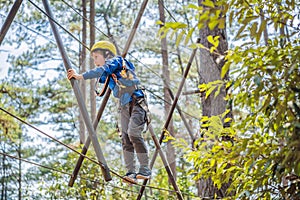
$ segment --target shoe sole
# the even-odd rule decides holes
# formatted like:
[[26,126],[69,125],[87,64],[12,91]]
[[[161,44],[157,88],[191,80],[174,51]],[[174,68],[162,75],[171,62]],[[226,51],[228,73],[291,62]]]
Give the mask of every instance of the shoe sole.
[[150,179],[151,176],[146,176],[138,174],[136,177],[138,179],[146,180]]
[[123,182],[130,184],[136,184],[137,183],[136,179],[133,179],[128,177],[124,177]]

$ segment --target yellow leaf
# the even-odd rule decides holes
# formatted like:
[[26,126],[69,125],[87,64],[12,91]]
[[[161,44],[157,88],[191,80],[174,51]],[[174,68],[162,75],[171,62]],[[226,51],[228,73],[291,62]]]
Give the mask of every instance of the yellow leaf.
[[210,53],[213,53],[216,49],[215,45],[214,47],[213,45],[210,49]]
[[200,48],[204,48],[205,50],[205,46],[202,44],[198,43],[197,46]]
[[214,44],[214,40],[212,35],[211,35],[207,36],[208,43],[209,42],[212,44]]
[[206,93],[205,99],[206,98],[215,90],[216,86],[211,86]]
[[179,46],[180,43],[182,38],[185,33],[185,30],[182,30],[178,36],[176,40],[176,46]]
[[218,25],[219,21],[220,20],[210,20],[209,24],[208,25],[209,29],[212,30]]
[[227,63],[224,65],[223,66],[221,70],[221,78],[223,79],[227,73],[229,69],[230,65],[231,64]]
[[161,20],[157,20],[156,23],[158,25],[164,25],[164,24]]
[[202,2],[203,5],[213,8],[215,7],[213,1],[208,0],[204,0],[206,1]]
[[220,29],[224,29],[225,27],[225,18],[221,18],[220,20],[219,18],[219,23],[218,28]]
[[179,22],[169,22],[165,23],[165,26],[169,28],[176,29],[180,29],[185,28],[188,26],[186,24]]
[[189,30],[187,35],[185,39],[185,46],[187,44],[193,33],[195,29],[196,28],[193,28]]
[[231,118],[225,118],[224,122],[226,123],[231,121],[233,119]]
[[209,117],[207,116],[203,116],[200,121],[203,122],[207,122],[209,119]]
[[200,90],[200,92],[205,92],[207,89],[208,88],[207,84],[203,83],[204,84],[200,84],[198,87]]
[[210,162],[210,166],[211,168],[215,165],[216,161],[215,159],[211,159]]

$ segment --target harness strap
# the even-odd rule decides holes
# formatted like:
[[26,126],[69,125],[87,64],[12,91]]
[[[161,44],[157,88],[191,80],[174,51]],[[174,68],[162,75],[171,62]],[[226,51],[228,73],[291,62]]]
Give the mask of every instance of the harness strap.
[[110,76],[106,78],[104,85],[101,91],[99,92],[98,93],[97,87],[100,81],[100,79],[101,77],[98,78],[95,84],[95,89],[94,89],[97,96],[102,97],[105,93],[107,89]]
[[146,93],[144,92],[144,88],[141,89],[144,95],[144,97],[140,98],[136,98],[136,97],[134,94],[132,97],[132,102],[130,103],[134,102],[133,106],[134,105],[137,103],[146,113],[145,119],[147,123],[147,128],[151,121],[151,114],[149,109],[148,106]]
[[132,102],[131,100],[129,107],[129,111],[130,117],[132,112],[134,105],[135,107],[136,102],[136,99],[134,98],[132,98]]
[[[95,84],[95,88],[94,89],[97,96],[102,97],[105,93],[109,84],[109,80],[111,76],[112,77],[116,84],[121,88],[125,88],[125,86],[121,84],[120,83],[117,79],[117,76],[113,73],[112,75],[108,76],[107,77],[105,81],[104,85],[101,91],[99,92],[98,93],[97,87],[100,81],[100,79],[101,77],[98,78]],[[126,64],[124,58],[122,58],[122,66],[123,70],[127,71],[125,70],[127,69]]]

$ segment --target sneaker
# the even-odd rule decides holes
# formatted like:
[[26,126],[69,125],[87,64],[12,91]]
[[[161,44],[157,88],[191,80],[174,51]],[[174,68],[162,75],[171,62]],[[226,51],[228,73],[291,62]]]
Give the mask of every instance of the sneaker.
[[136,174],[137,173],[129,172],[127,173],[126,174],[123,178],[123,182],[131,184],[136,184],[137,183]]
[[137,179],[144,179],[142,180],[150,179],[151,175],[151,171],[147,166],[143,166],[141,167],[140,168],[138,174],[136,176]]

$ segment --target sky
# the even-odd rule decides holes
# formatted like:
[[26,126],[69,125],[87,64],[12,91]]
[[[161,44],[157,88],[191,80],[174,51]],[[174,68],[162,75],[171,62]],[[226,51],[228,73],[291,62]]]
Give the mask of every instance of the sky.
[[7,58],[10,52],[11,52],[11,48],[5,45],[1,45],[0,48],[0,61],[1,65],[0,70],[0,79],[2,79],[6,77],[7,76],[9,64],[7,62]]

